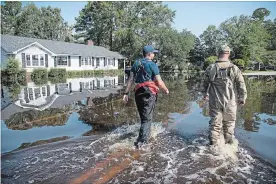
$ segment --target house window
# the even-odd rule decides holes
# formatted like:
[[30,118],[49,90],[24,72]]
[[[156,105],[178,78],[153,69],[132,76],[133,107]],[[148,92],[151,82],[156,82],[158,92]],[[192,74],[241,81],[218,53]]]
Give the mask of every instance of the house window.
[[57,65],[63,66],[67,66],[68,64],[67,60],[67,56],[58,56],[57,59]]
[[28,55],[26,55],[26,66],[31,66],[31,57],[28,53]]
[[43,61],[45,61],[43,53],[42,55],[38,55],[26,54],[25,58],[26,60],[26,66],[31,67],[40,67],[38,66],[42,67],[45,66],[45,62]]
[[89,60],[89,64],[91,67],[92,63],[91,65],[92,61],[92,58],[90,56]]
[[95,59],[96,58],[92,57],[92,66],[95,66]]
[[35,95],[35,99],[38,99],[40,96],[41,98],[40,89],[41,88],[35,88],[34,91]]
[[84,63],[84,58],[82,56],[81,60],[81,64],[83,67]]
[[115,57],[113,60],[113,66],[115,66]]
[[44,55],[40,55],[40,66],[44,66]]
[[88,65],[88,58],[86,56],[85,61],[85,65]]
[[34,100],[33,95],[33,89],[32,88],[28,88],[29,95],[29,99],[32,100]]
[[108,59],[108,65],[112,65],[112,59]]
[[32,66],[39,66],[39,56],[37,55],[32,55]]
[[100,80],[97,80],[97,86],[99,89],[100,85]]
[[98,58],[96,58],[96,67],[100,65],[100,59]]

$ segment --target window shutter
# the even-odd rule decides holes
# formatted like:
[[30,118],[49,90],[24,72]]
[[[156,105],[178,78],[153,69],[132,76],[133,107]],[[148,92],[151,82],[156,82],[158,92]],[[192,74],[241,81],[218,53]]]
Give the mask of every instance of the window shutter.
[[79,56],[79,67],[81,67],[81,56]]
[[58,94],[58,87],[56,83],[55,86],[55,93]]
[[104,58],[104,66],[108,65],[107,64],[107,58]]
[[92,57],[92,66],[94,66],[94,57]]
[[70,68],[71,64],[71,58],[72,57],[68,56],[68,65]]
[[25,57],[25,53],[20,54],[22,55],[22,68],[26,68],[26,62]]
[[50,85],[47,85],[47,96],[50,96]]
[[79,82],[80,88],[80,92],[82,92],[82,82]]
[[45,66],[48,67],[48,54],[45,54]]
[[115,57],[113,60],[113,66],[115,66]]
[[69,88],[71,94],[72,92],[72,84],[73,83],[69,82]]
[[54,67],[57,67],[57,58],[58,57],[54,56]]

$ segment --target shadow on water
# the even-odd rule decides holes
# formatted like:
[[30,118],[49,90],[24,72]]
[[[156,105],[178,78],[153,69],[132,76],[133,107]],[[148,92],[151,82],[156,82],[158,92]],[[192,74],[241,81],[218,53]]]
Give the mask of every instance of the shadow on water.
[[96,98],[87,96],[73,103],[74,112],[78,112],[78,124],[91,124],[94,130],[84,133],[92,136],[96,131],[109,132],[94,141],[67,142],[62,144],[34,148],[12,154],[2,156],[2,174],[4,183],[55,183],[60,180],[66,183],[73,183],[77,181],[92,183],[206,183],[276,183],[276,168],[269,163],[274,163],[276,151],[273,146],[276,140],[275,129],[275,76],[270,76],[266,78],[245,77],[248,91],[248,98],[246,106],[239,110],[236,132],[237,140],[233,146],[225,146],[220,155],[216,156],[211,153],[208,147],[208,104],[202,101],[202,97],[198,90],[200,86],[202,76],[162,76],[170,90],[170,96],[159,94],[154,117],[154,122],[152,126],[152,142],[141,150],[138,156],[133,148],[133,143],[137,137],[140,126],[135,104],[132,99],[129,104],[125,105],[120,100],[120,92]]

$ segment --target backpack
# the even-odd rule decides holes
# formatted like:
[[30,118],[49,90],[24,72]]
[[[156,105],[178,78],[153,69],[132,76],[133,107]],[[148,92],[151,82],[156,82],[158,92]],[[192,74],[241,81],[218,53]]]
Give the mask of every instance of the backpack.
[[150,79],[148,80],[152,81],[151,77],[145,69],[144,65],[143,64],[139,58],[138,62],[139,62],[137,73],[136,71],[134,78],[136,82],[137,81],[137,77],[140,75],[143,75],[141,76],[145,79]]
[[212,64],[210,71],[209,78],[212,83],[216,78],[221,78],[223,80],[227,80],[227,77],[229,77],[233,84],[234,78],[235,80],[234,70],[234,66],[231,62],[230,65],[226,68],[220,68],[218,64],[219,63],[214,63],[216,64]]

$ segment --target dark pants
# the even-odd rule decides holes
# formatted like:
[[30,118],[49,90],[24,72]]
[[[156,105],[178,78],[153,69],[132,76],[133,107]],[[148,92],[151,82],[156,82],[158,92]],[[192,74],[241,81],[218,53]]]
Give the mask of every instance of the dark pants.
[[155,108],[155,104],[157,99],[156,95],[152,94],[148,87],[142,87],[138,89],[135,94],[135,99],[138,111],[140,116],[141,122],[141,126],[137,140],[137,142],[146,143],[149,141],[151,129],[151,125],[153,117],[153,113]]

